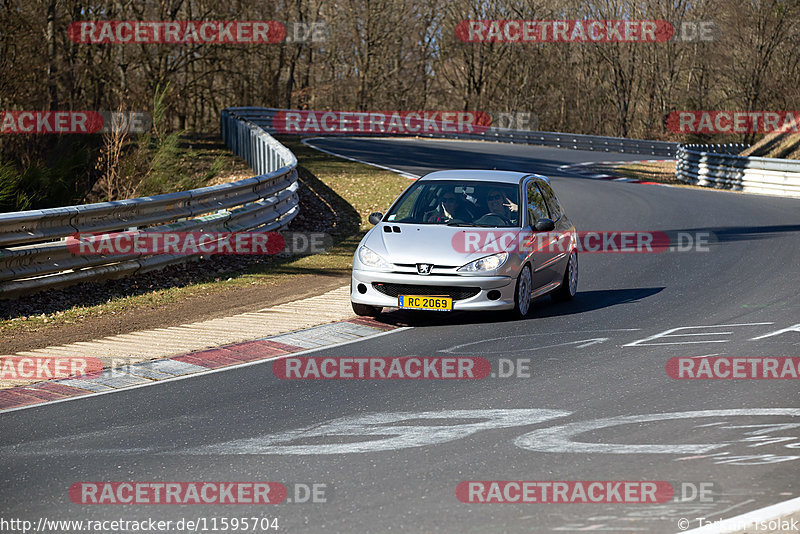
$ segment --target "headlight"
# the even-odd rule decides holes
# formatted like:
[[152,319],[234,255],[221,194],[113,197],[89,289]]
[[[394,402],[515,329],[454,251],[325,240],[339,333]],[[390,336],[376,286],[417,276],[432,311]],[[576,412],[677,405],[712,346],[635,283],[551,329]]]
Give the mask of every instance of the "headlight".
[[382,269],[392,269],[392,265],[372,250],[365,246],[360,246],[358,253],[361,263],[367,266]]
[[463,272],[479,272],[495,270],[503,265],[507,260],[509,255],[507,251],[501,253],[492,255],[481,258],[474,261],[459,268],[458,271]]

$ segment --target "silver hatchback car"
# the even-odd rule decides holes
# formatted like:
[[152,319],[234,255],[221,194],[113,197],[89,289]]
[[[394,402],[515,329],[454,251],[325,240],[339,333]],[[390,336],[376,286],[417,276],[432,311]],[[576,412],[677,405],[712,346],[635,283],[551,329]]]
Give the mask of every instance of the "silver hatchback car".
[[557,299],[568,300],[576,295],[578,278],[577,239],[575,228],[561,207],[546,177],[534,174],[488,170],[450,170],[430,173],[415,182],[400,195],[386,214],[373,213],[369,221],[376,225],[365,235],[354,254],[351,284],[351,303],[356,315],[377,316],[383,307],[441,311],[464,310],[508,310],[518,317],[526,317],[533,299],[548,293]]

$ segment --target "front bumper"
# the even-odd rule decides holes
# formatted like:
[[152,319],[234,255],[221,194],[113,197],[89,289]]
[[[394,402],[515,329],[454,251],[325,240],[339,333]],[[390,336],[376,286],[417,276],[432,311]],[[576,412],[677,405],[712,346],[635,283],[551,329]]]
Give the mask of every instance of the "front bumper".
[[[476,295],[460,300],[453,300],[453,310],[505,310],[514,308],[514,294],[516,286],[515,281],[507,276],[459,276],[455,275],[445,276],[430,275],[424,276],[415,274],[393,273],[375,271],[353,270],[351,280],[351,302],[379,307],[398,307],[398,298],[382,293],[373,287],[373,282],[383,283],[433,287],[437,286],[448,287],[473,287],[481,289]],[[500,297],[495,300],[489,300],[488,295],[491,290],[496,290],[500,292]]]

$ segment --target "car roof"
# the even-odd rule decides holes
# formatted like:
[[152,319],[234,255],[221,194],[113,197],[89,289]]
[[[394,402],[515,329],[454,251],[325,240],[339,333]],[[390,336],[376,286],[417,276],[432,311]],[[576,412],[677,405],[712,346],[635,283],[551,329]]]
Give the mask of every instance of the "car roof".
[[458,170],[454,170],[434,171],[423,176],[418,180],[453,180],[462,181],[469,180],[519,184],[523,178],[531,176],[541,179],[549,183],[549,178],[538,174],[495,170],[480,170],[470,169]]

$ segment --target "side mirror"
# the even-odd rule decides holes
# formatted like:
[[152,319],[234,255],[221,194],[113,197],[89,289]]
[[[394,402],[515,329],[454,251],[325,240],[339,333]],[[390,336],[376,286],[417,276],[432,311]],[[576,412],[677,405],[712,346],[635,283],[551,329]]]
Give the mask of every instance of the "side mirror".
[[372,225],[376,225],[380,223],[383,217],[383,214],[379,212],[375,212],[369,215],[368,220]]
[[555,225],[554,221],[548,218],[541,218],[536,221],[534,226],[535,230],[539,232],[549,232],[555,230]]

